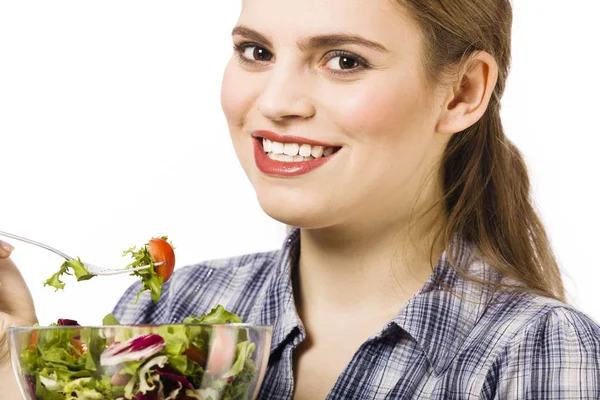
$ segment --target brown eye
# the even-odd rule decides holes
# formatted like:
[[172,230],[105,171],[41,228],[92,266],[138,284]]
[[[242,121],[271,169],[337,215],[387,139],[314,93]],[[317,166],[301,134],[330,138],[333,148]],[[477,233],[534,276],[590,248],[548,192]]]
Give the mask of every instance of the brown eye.
[[250,44],[245,45],[237,46],[237,50],[242,58],[249,62],[256,61],[270,61],[273,57],[272,53],[265,49],[256,45]]
[[355,71],[358,72],[358,71],[368,67],[368,63],[361,57],[355,55],[351,53],[344,51],[333,51],[327,55],[327,62],[324,67],[332,72],[339,73],[350,73]]
[[351,69],[355,68],[359,66],[359,64],[356,60],[349,57],[339,57],[339,65],[340,69]]
[[266,61],[268,61],[272,59],[272,54],[265,49],[261,48],[257,46],[254,46],[253,56],[255,60]]

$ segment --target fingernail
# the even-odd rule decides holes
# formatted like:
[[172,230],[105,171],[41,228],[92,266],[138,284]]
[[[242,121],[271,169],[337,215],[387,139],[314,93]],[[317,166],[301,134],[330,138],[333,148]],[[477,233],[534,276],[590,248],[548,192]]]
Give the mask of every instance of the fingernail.
[[14,250],[14,247],[10,244],[6,242],[2,241],[0,241],[0,247],[7,252],[10,253]]

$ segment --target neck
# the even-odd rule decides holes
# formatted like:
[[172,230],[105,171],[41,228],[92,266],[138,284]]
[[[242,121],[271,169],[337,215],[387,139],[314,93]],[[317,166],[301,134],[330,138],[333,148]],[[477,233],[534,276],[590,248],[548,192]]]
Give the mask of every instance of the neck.
[[396,221],[383,220],[375,224],[371,218],[369,226],[341,227],[323,229],[301,230],[299,267],[295,281],[296,303],[302,318],[316,320],[329,318],[333,315],[355,317],[361,313],[389,317],[393,317],[400,309],[425,283],[442,253],[444,246],[433,238],[441,226],[440,214],[432,211],[416,221],[407,218]]

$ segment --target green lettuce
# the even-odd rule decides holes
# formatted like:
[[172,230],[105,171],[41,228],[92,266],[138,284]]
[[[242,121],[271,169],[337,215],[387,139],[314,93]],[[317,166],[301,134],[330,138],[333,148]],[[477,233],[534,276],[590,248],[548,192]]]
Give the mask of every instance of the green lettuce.
[[66,261],[62,264],[59,270],[48,279],[45,281],[44,286],[50,286],[55,287],[56,291],[60,289],[64,289],[65,283],[59,279],[60,277],[65,274],[69,275],[74,274],[77,280],[77,281],[81,281],[88,280],[95,276],[88,271],[79,258],[75,259]]
[[166,343],[164,350],[166,354],[172,356],[176,356],[180,355],[189,347],[190,341],[188,337],[188,332],[185,326],[181,325],[173,325],[171,326],[160,326],[158,329],[158,334],[163,337]]
[[121,325],[119,321],[117,319],[113,314],[108,314],[103,318],[102,325],[106,326],[113,325]]
[[[110,381],[108,381],[108,387],[101,388],[98,387],[99,382],[91,378],[79,378],[66,383],[62,391],[65,395],[67,400],[78,400],[82,399],[91,400],[100,400],[105,399],[106,392],[111,392],[110,385]],[[103,393],[96,389],[104,389],[105,393]],[[105,382],[100,381],[100,387]]]
[[200,317],[193,315],[188,317],[184,319],[183,324],[219,324],[238,323],[242,323],[242,319],[238,316],[228,311],[221,305],[218,305],[208,313]]
[[[154,268],[154,262],[152,258],[147,244],[144,244],[139,250],[134,246],[123,252],[123,256],[129,255],[135,260],[125,267],[128,268],[133,268],[148,265],[151,267],[149,268],[137,271],[133,271],[130,275],[140,277],[142,281],[142,289],[137,294],[135,302],[137,305],[140,295],[146,290],[150,292],[152,300],[155,302],[159,300],[162,290],[163,278],[158,276]],[[162,236],[162,240],[168,240],[168,236]]]
[[[146,243],[138,250],[135,246],[128,249],[123,252],[123,256],[130,255],[134,260],[125,268],[132,268],[149,265],[149,268],[137,271],[132,271],[130,276],[141,278],[142,284],[142,288],[137,294],[135,303],[137,303],[142,292],[149,291],[154,302],[158,301],[162,292],[163,278],[158,276],[154,267],[154,262],[149,252],[148,243]],[[66,283],[61,280],[62,275],[74,275],[77,281],[81,281],[88,280],[96,276],[90,273],[79,258],[71,260],[65,261],[61,266],[58,271],[44,282],[44,286],[49,286],[54,287],[56,291],[64,288]],[[168,240],[168,236],[162,236],[162,240]],[[172,243],[169,244],[173,247]]]
[[[164,340],[165,346],[157,353],[140,361],[126,361],[114,366],[101,365],[101,355],[107,348],[107,341],[101,330],[81,328],[77,329],[49,329],[39,331],[37,342],[25,348],[20,355],[23,372],[32,377],[37,399],[45,400],[99,399],[114,400],[121,398],[132,399],[141,394],[153,392],[152,398],[163,399],[179,391],[178,399],[186,393],[189,398],[206,399],[208,395],[215,399],[235,400],[247,398],[251,390],[250,386],[256,373],[256,368],[252,360],[252,355],[256,349],[255,344],[249,341],[244,332],[238,335],[233,364],[228,370],[215,376],[205,372],[206,354],[209,350],[212,330],[205,326],[192,324],[216,324],[241,323],[242,319],[219,305],[203,316],[194,315],[185,319],[183,325],[158,326],[156,332]],[[104,325],[120,325],[119,321],[109,313],[103,320]],[[73,344],[72,339],[85,343],[87,350],[82,355]],[[119,384],[112,385],[110,380],[116,377]]]
[[[20,355],[23,372],[33,377],[37,377],[35,384],[36,398],[44,400],[87,399],[115,399],[114,390],[110,384],[110,377],[98,372],[97,358],[105,346],[105,339],[101,337],[97,331],[82,329],[49,329],[39,331],[36,344],[28,346]],[[83,356],[71,341],[80,339],[87,344],[88,350]]]

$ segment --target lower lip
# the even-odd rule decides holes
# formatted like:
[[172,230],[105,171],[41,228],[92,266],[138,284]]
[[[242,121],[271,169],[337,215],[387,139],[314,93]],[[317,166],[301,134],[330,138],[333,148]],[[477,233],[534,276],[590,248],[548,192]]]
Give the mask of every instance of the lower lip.
[[254,139],[254,153],[256,165],[261,172],[268,175],[286,177],[292,177],[306,174],[318,168],[328,162],[335,154],[325,157],[316,158],[312,160],[299,162],[283,162],[271,159],[265,152],[261,144],[262,138]]

